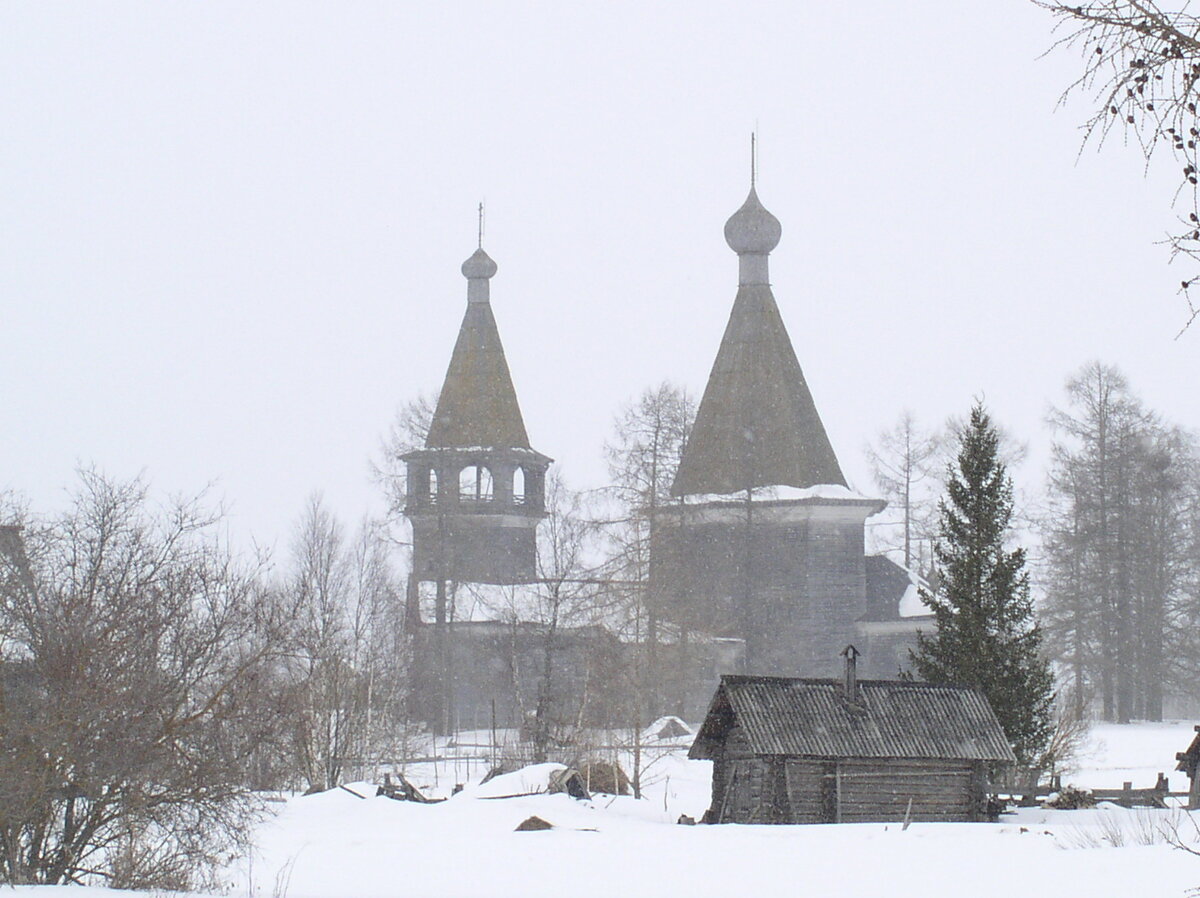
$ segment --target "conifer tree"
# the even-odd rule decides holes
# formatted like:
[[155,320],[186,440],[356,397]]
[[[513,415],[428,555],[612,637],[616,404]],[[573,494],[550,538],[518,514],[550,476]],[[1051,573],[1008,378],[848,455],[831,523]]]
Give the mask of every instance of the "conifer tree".
[[1020,762],[1032,763],[1046,746],[1052,730],[1053,676],[1041,652],[1042,633],[1034,618],[1023,548],[1009,549],[1006,544],[1013,510],[1012,481],[998,455],[998,434],[981,403],[976,403],[959,438],[959,452],[948,473],[947,493],[940,505],[940,537],[935,552],[940,580],[939,594],[921,596],[936,616],[937,631],[932,636],[921,635],[911,657],[917,675],[928,682],[978,687],[989,700]]

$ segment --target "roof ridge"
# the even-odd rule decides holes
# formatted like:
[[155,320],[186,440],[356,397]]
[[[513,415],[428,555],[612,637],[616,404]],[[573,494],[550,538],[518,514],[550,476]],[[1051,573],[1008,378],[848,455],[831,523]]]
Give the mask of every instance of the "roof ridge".
[[[785,684],[800,683],[808,685],[823,685],[840,686],[844,685],[844,679],[835,677],[818,678],[804,677],[790,677],[766,675],[721,674],[721,683],[760,683],[764,684],[781,683]],[[967,690],[981,692],[980,687],[962,684],[940,684],[914,680],[864,679],[857,679],[858,686],[901,686],[907,688],[919,688]]]

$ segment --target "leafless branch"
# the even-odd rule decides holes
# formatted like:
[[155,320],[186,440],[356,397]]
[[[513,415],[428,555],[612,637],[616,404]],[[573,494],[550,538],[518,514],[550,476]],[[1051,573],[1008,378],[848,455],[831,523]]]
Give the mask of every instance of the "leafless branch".
[[[1148,165],[1157,147],[1165,145],[1181,169],[1181,180],[1171,204],[1180,209],[1179,226],[1165,239],[1172,260],[1181,255],[1194,264],[1200,261],[1200,209],[1197,192],[1198,156],[1197,92],[1200,88],[1200,19],[1185,10],[1166,10],[1153,0],[1101,0],[1081,5],[1033,0],[1057,19],[1055,31],[1060,34],[1050,50],[1078,49],[1084,72],[1061,95],[1060,106],[1077,94],[1085,94],[1095,110],[1085,123],[1082,148],[1092,141],[1099,147],[1115,133],[1138,145]],[[1177,339],[1198,316],[1189,291],[1200,275],[1191,275],[1180,282],[1189,313]]]

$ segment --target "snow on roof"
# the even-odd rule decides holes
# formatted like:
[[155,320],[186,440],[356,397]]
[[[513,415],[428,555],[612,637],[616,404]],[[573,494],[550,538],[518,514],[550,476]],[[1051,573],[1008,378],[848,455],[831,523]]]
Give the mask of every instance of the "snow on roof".
[[[881,500],[859,493],[843,485],[837,484],[819,484],[802,488],[785,485],[766,486],[754,488],[751,493],[753,501],[831,500],[857,502],[883,502]],[[687,504],[700,504],[722,502],[745,502],[745,490],[733,493],[688,495],[683,498]]]
[[550,762],[527,766],[513,772],[496,776],[485,783],[469,785],[460,792],[459,796],[469,798],[496,798],[549,793],[551,778],[559,772],[566,769],[566,765]]
[[672,715],[667,715],[657,719],[646,728],[642,734],[643,741],[654,741],[684,737],[689,737],[693,735],[693,730],[679,717]]
[[423,451],[427,453],[437,452],[463,454],[502,452],[507,453],[533,455],[542,455],[531,447],[517,446],[489,445],[474,445],[472,446],[441,446],[429,447]]
[[911,581],[900,600],[898,608],[899,617],[904,618],[929,616],[934,613],[921,598],[920,589],[915,575],[910,574]]

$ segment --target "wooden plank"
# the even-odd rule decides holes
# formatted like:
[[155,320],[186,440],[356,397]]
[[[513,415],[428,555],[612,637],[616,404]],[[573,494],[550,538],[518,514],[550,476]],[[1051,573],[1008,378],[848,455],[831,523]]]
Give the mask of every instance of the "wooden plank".
[[720,806],[716,813],[716,823],[721,823],[730,822],[729,813],[730,798],[736,787],[738,772],[735,763],[729,763],[727,767],[727,775],[721,798]]
[[[916,821],[965,821],[983,819],[986,784],[978,765],[915,761],[825,761],[789,758],[772,766],[765,763],[743,769],[750,782],[741,787],[751,793],[744,809],[761,822],[834,822],[901,821],[907,812]],[[735,817],[747,823],[745,816]]]
[[835,808],[834,821],[838,823],[843,822],[843,799],[842,776],[842,765],[839,761],[835,768]]
[[836,762],[827,762],[822,765],[822,804],[821,821],[828,823],[833,822],[836,818]]
[[764,803],[764,793],[767,765],[763,759],[740,759],[729,762],[730,772],[725,791],[725,805],[720,822],[750,823],[763,823],[770,822],[769,799]]
[[1166,807],[1165,800],[1167,793],[1160,790],[1150,789],[1123,789],[1121,790],[1092,790],[1092,796],[1097,802],[1104,801],[1114,803],[1122,807],[1131,808],[1135,807],[1162,808]]
[[934,764],[848,761],[839,764],[841,793],[841,819],[847,822],[902,821],[911,806],[911,819],[916,821],[935,820],[968,820],[972,817],[970,765],[940,766]]
[[815,823],[826,822],[822,798],[824,779],[824,766],[818,762],[789,759],[784,764],[785,787],[787,796],[788,821],[796,823]]

